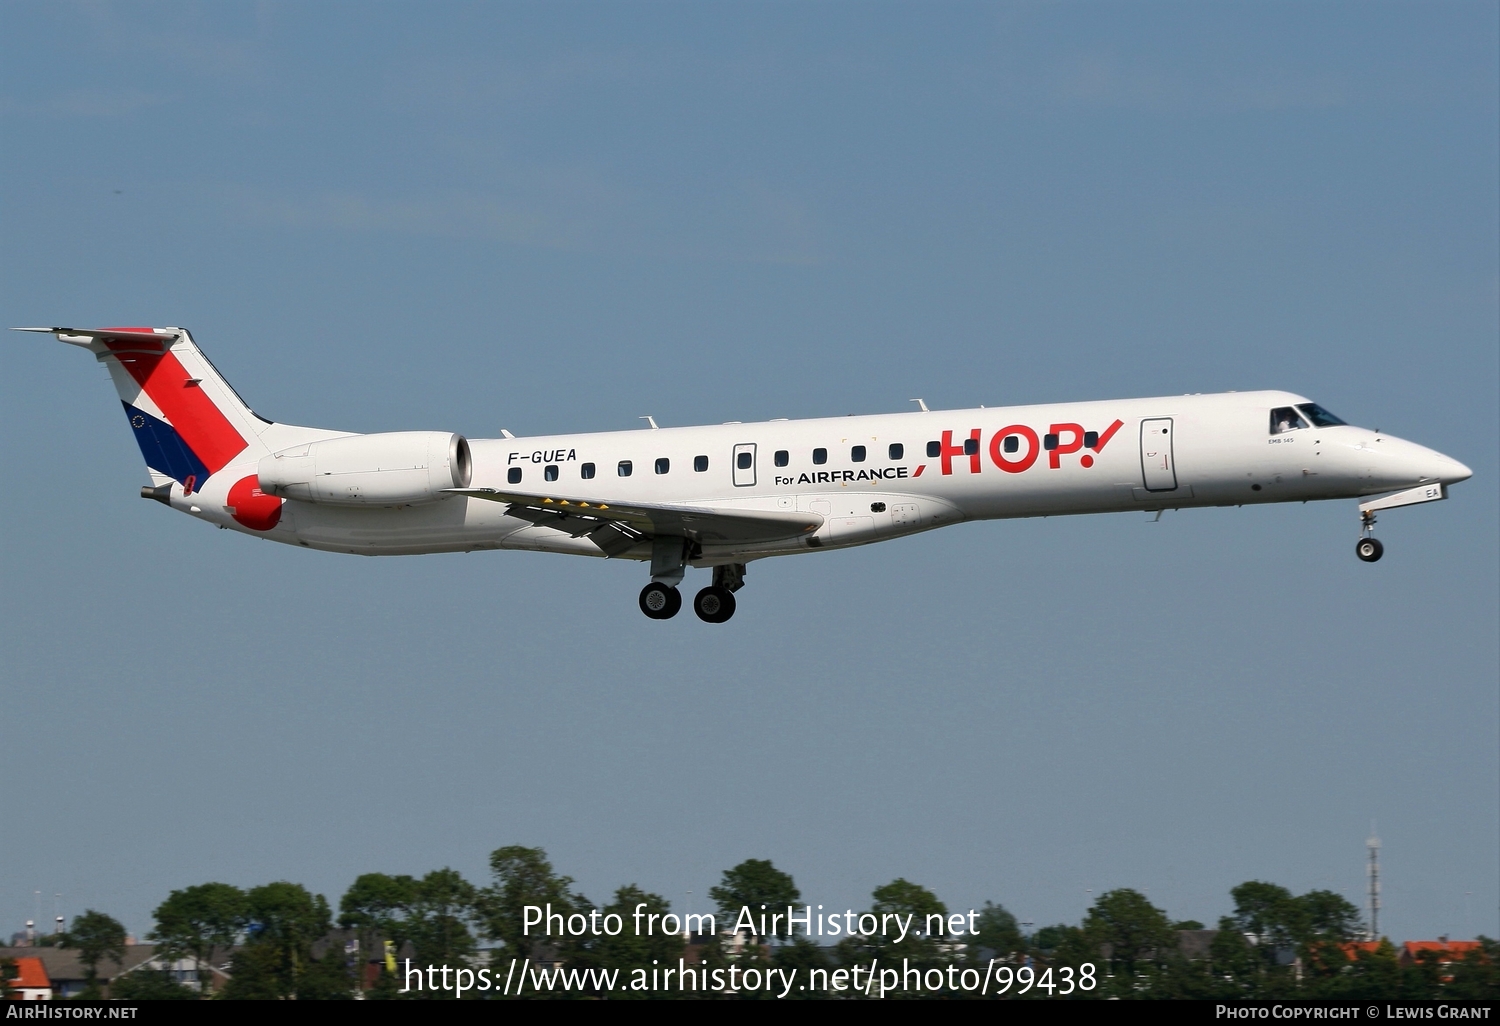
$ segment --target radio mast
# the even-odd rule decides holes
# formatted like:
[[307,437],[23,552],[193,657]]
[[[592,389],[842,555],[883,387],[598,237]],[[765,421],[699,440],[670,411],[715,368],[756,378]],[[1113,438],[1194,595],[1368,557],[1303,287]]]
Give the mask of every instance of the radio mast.
[[1380,907],[1379,854],[1381,843],[1376,833],[1374,822],[1372,820],[1372,834],[1367,840],[1368,862],[1367,868],[1368,886],[1367,902],[1368,940],[1379,941],[1378,919]]

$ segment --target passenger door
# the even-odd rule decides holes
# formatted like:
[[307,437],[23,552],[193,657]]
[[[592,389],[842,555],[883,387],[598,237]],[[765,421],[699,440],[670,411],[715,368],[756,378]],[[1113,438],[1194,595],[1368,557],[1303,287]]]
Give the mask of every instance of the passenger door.
[[738,487],[754,486],[756,482],[756,445],[753,443],[735,444],[732,456],[733,484]]
[[1173,491],[1177,488],[1173,455],[1173,422],[1171,418],[1154,418],[1141,421],[1140,448],[1144,488],[1149,492]]

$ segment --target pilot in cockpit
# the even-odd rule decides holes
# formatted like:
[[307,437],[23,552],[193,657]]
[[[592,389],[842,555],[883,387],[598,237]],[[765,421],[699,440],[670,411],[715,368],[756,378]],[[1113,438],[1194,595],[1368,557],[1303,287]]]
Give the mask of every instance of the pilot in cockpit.
[[1271,434],[1280,434],[1301,428],[1305,426],[1295,408],[1289,407],[1274,409],[1271,413]]

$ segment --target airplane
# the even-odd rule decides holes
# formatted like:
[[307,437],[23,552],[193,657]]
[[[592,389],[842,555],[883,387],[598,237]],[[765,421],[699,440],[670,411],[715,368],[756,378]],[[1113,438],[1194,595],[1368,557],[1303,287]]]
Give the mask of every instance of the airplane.
[[750,561],[873,543],[967,521],[1096,513],[1356,498],[1360,517],[1357,558],[1373,564],[1384,550],[1373,534],[1377,511],[1446,499],[1449,486],[1472,476],[1469,467],[1430,448],[1347,423],[1301,395],[1276,390],[957,410],[918,409],[887,414],[665,428],[607,432],[472,440],[448,431],[408,431],[362,434],[281,424],[258,416],[220,375],[184,328],[14,328],[47,334],[91,352],[109,372],[151,475],[140,495],[224,529],[306,548],[367,555],[518,549],[649,562],[638,605],[648,618],[669,619],[680,610],[686,567],[710,569],[713,581],[693,598],[694,613],[706,623],[730,620]]

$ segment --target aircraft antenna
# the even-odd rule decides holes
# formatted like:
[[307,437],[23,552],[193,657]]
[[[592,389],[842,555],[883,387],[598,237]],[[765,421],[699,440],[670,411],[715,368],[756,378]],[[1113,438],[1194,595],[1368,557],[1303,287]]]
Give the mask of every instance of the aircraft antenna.
[[924,400],[920,398],[913,398],[908,400],[909,401],[918,404],[921,412],[930,412]]
[[1378,919],[1380,907],[1379,856],[1381,844],[1372,819],[1372,834],[1367,840],[1368,861],[1367,866],[1368,888],[1367,898],[1368,940],[1375,941],[1379,939]]

